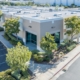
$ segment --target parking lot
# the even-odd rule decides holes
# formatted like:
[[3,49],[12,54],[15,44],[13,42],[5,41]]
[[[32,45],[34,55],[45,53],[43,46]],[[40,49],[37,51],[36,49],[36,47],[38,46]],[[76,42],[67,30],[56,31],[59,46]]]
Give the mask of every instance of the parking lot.
[[6,57],[7,51],[5,46],[0,42],[0,72],[5,70],[9,68],[9,67],[6,62]]

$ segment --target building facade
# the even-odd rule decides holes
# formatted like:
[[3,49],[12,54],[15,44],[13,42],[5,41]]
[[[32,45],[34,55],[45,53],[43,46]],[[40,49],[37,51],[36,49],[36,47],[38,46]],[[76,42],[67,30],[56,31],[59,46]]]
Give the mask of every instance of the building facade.
[[12,7],[13,8],[9,7],[11,8],[2,9],[3,13],[3,14],[2,18],[0,22],[0,26],[4,26],[2,24],[5,22],[6,18],[16,17],[20,17],[20,28],[19,26],[20,32],[18,33],[18,37],[22,39],[25,45],[29,43],[33,44],[37,46],[37,49],[41,50],[40,49],[40,42],[42,37],[45,36],[46,32],[48,32],[52,35],[54,36],[55,40],[56,43],[59,44],[63,41],[65,40],[63,39],[67,39],[67,35],[65,35],[66,29],[65,23],[64,19],[71,16],[80,16],[80,12],[79,14],[80,10],[78,8],[74,9],[60,10],[57,11],[53,8],[47,8],[39,7],[35,9],[31,8],[20,8],[22,7],[18,8]]

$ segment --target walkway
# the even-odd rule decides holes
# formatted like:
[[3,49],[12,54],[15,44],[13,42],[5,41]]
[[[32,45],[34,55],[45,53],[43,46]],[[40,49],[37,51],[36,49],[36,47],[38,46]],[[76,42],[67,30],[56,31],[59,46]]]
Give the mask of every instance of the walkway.
[[[63,66],[64,66],[75,56],[80,52],[80,45],[77,46],[77,47],[66,55],[65,54],[64,60],[60,60],[60,61],[53,65],[49,65],[45,64],[47,65],[35,64],[34,62],[34,65],[31,64],[30,66],[34,66],[33,70],[31,67],[29,68],[36,74],[36,78],[33,80],[56,80],[56,78],[57,78],[63,73],[65,72],[59,73],[59,75],[58,75],[54,77],[54,76],[59,70],[63,68]],[[68,67],[65,67],[65,69],[68,69]],[[80,54],[79,53],[79,55],[80,55]],[[55,66],[56,66],[56,67],[55,68]]]
[[10,41],[8,41],[3,37],[4,33],[5,32],[0,32],[0,40],[6,47],[10,48],[14,47],[8,42]]

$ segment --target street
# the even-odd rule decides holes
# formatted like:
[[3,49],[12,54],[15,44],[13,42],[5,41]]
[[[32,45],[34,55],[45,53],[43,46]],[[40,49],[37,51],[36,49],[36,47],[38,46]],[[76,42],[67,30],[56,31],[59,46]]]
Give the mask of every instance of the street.
[[68,70],[69,71],[65,71],[67,72],[65,73],[58,78],[57,80],[80,80],[80,58],[78,58],[71,66]]

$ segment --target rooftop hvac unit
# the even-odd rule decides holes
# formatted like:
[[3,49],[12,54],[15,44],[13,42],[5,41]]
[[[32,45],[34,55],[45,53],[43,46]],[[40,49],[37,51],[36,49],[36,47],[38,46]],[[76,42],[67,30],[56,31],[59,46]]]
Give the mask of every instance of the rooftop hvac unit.
[[48,10],[51,12],[54,10],[50,9]]
[[21,11],[17,11],[17,13],[21,13]]
[[78,12],[71,12],[71,14],[76,14]]

